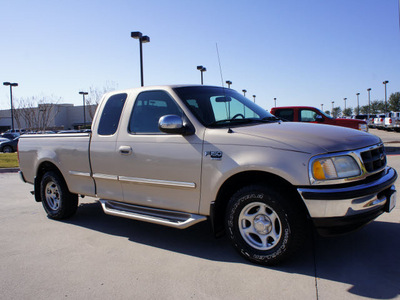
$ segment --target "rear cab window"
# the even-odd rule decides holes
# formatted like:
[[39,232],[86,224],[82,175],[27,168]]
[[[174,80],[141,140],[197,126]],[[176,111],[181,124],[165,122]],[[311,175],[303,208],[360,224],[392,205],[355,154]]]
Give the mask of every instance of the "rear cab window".
[[275,116],[281,119],[289,121],[294,121],[294,110],[292,109],[280,109],[275,112]]
[[121,115],[127,96],[126,92],[121,94],[112,95],[107,101],[103,109],[99,124],[98,131],[98,135],[111,135],[115,134],[117,129],[119,125]]

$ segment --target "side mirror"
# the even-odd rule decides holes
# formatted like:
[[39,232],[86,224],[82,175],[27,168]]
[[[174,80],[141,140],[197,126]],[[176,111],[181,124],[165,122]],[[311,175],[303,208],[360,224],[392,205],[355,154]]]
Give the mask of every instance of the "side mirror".
[[318,122],[321,123],[325,120],[324,119],[321,115],[316,115],[315,119],[317,123]]
[[161,132],[172,134],[178,134],[187,135],[194,134],[194,127],[192,130],[192,126],[189,126],[185,125],[183,120],[180,116],[174,115],[166,115],[164,116],[163,116],[159,119],[158,126]]

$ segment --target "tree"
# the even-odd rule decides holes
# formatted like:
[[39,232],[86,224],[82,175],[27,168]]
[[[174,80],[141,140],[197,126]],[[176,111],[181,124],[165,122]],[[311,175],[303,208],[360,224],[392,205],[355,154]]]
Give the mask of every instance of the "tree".
[[375,100],[371,102],[370,114],[376,114],[383,113],[385,110],[385,105],[384,101],[380,100]]
[[329,110],[327,110],[326,109],[325,114],[330,115],[331,114]]
[[17,104],[18,102],[18,107],[15,111],[14,115],[18,127],[27,129],[29,131],[44,131],[48,129],[56,116],[59,110],[56,110],[57,104],[61,99],[53,95],[50,96],[35,96],[24,98],[16,99]]
[[350,108],[347,108],[343,110],[343,115],[347,117],[350,117],[352,115],[353,111],[353,109],[349,107]]
[[392,93],[389,98],[389,111],[399,112],[400,110],[400,92],[395,92],[397,93]]
[[334,107],[332,111],[333,117],[336,118],[340,115],[342,111],[340,107]]
[[369,110],[369,106],[367,105],[365,105],[360,108],[360,113],[363,114],[368,114]]
[[103,95],[108,92],[116,90],[117,86],[116,82],[111,81],[107,81],[105,85],[101,88],[96,87],[92,86],[89,88],[89,92],[88,96],[85,101],[88,108],[88,112],[91,118],[92,119],[93,119],[96,109]]

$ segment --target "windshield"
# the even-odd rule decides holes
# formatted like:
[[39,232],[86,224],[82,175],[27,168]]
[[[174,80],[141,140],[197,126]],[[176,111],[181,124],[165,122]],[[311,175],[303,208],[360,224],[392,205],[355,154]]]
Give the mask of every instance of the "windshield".
[[215,87],[198,86],[194,87],[183,87],[173,89],[185,104],[198,119],[201,123],[207,127],[218,127],[238,125],[265,122],[274,122],[280,120],[245,97],[234,90],[220,87]]
[[317,110],[326,117],[330,119],[333,119],[333,117],[322,111],[318,109]]

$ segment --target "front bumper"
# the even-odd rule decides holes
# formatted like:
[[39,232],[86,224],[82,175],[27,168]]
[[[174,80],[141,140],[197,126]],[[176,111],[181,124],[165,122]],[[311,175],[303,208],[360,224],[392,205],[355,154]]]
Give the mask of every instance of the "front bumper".
[[397,173],[393,168],[387,167],[378,177],[371,181],[366,181],[360,184],[343,187],[328,187],[298,188],[298,191],[304,202],[318,232],[322,235],[326,235],[339,234],[355,230],[367,224],[384,212],[388,212],[394,207],[396,200],[396,192],[394,184],[397,178]]

